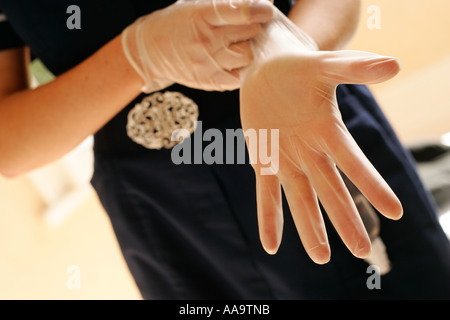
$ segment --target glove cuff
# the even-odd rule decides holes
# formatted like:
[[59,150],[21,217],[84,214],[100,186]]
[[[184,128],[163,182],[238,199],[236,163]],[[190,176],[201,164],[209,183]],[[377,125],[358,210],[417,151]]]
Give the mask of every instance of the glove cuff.
[[122,31],[122,48],[125,55],[130,64],[143,80],[145,85],[141,89],[142,92],[149,93],[161,90],[173,84],[171,81],[164,79],[159,79],[152,74],[152,65],[147,52],[145,41],[143,34],[144,30],[144,23],[145,17],[141,17],[132,24]]

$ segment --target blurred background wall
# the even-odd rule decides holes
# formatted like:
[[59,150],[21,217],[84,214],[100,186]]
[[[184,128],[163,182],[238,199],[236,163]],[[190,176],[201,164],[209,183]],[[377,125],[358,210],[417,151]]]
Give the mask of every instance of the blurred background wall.
[[[141,299],[139,294],[122,258],[108,219],[89,184],[92,167],[91,140],[87,139],[81,146],[59,161],[26,175],[10,180],[0,177],[0,299]],[[450,43],[449,39],[450,23],[450,1],[438,0],[423,1],[415,0],[363,0],[359,28],[348,48],[369,51],[399,58],[403,66],[402,72],[395,78],[385,83],[370,87],[402,141],[406,144],[425,139],[438,139],[450,130]]]
[[[448,96],[450,81],[450,42],[447,38],[450,31],[450,20],[445,16],[450,8],[450,2],[441,0],[420,1],[416,0],[363,0],[360,25],[358,31],[349,48],[370,51],[395,57],[400,59],[403,68],[400,74],[390,81],[373,86],[372,89],[385,112],[403,142],[410,143],[418,139],[435,138],[450,131],[450,100]],[[379,11],[379,25],[374,20]]]

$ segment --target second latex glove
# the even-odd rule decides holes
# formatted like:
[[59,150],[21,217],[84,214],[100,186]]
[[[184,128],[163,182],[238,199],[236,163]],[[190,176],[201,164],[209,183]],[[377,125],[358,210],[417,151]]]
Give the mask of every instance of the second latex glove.
[[402,206],[393,192],[359,148],[342,121],[336,98],[336,88],[340,83],[369,84],[385,81],[398,73],[400,64],[394,59],[365,52],[349,51],[324,52],[315,50],[315,44],[309,37],[296,27],[280,12],[276,10],[274,18],[254,41],[255,59],[248,69],[241,76],[241,120],[244,131],[252,129],[259,133],[272,130],[279,130],[279,141],[268,141],[264,149],[279,152],[279,163],[268,167],[262,164],[269,162],[249,145],[250,159],[256,175],[258,219],[262,244],[268,253],[275,253],[279,247],[282,235],[283,222],[281,186],[284,191],[297,229],[304,247],[315,263],[325,263],[331,258],[324,221],[319,206],[319,199],[331,221],[345,244],[356,257],[365,258],[371,251],[370,240],[353,201],[337,169],[341,169],[379,212],[393,220],[402,216]]
[[250,42],[259,32],[261,28],[260,24],[269,21],[272,17],[272,6],[267,0],[256,0],[252,1],[244,0],[179,0],[172,5],[142,17],[125,29],[122,35],[123,49],[129,61],[144,80],[145,84],[142,90],[147,93],[160,90],[176,82],[183,85],[197,89],[222,91],[238,89],[240,85],[239,78],[239,70],[247,66],[252,61],[252,54]]

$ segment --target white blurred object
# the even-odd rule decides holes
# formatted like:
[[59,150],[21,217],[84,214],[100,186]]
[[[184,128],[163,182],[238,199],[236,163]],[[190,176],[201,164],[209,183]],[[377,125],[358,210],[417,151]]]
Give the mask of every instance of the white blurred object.
[[440,223],[444,231],[447,235],[450,240],[450,211],[448,211],[441,215],[439,218]]
[[391,268],[391,263],[386,250],[386,247],[380,235],[380,219],[372,206],[355,185],[341,172],[342,178],[350,193],[370,238],[372,249],[370,255],[364,259],[368,264],[377,266],[379,271],[380,275],[384,275],[390,272]]
[[364,260],[370,265],[375,265],[379,267],[380,275],[384,275],[390,272],[391,268],[391,264],[387,254],[386,248],[384,243],[379,235],[371,241],[372,246],[372,250],[369,256]]
[[29,173],[29,178],[36,188],[38,192],[47,206],[43,218],[46,223],[50,226],[57,226],[62,223],[91,192],[90,185],[90,180],[93,173],[93,154],[92,149],[94,137],[90,136],[85,140],[79,146],[59,160],[55,162]]
[[358,192],[352,184],[351,187],[346,179],[347,186],[351,191],[353,199],[369,235],[371,240],[372,249],[370,255],[364,259],[369,265],[375,265],[379,267],[380,275],[384,275],[390,272],[391,268],[391,263],[388,256],[385,245],[380,235],[380,221],[373,208],[364,196]]
[[[449,238],[450,240],[450,211],[448,211],[440,215],[439,220],[442,227]],[[441,143],[447,146],[450,146],[450,132],[448,132],[441,137]]]
[[445,134],[441,137],[441,143],[447,146],[450,146],[450,132],[449,132]]

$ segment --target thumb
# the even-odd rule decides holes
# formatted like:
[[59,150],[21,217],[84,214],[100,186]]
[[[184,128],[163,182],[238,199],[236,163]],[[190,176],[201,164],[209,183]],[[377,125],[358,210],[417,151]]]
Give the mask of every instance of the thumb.
[[400,64],[398,60],[391,57],[383,56],[372,53],[361,51],[342,50],[340,51],[333,51],[323,52],[321,67],[323,75],[337,84],[373,84],[383,82],[389,80],[399,73],[400,69]]

